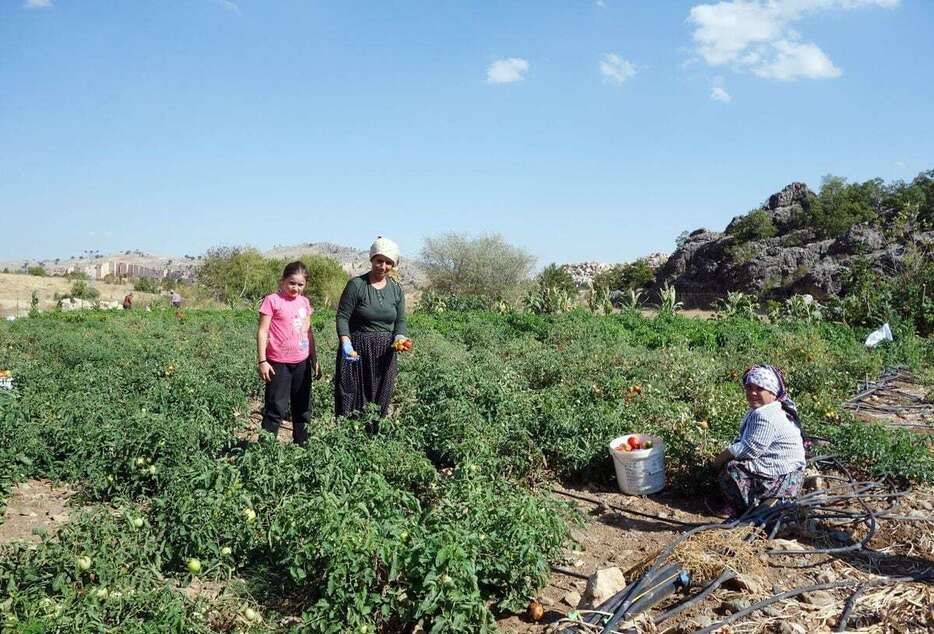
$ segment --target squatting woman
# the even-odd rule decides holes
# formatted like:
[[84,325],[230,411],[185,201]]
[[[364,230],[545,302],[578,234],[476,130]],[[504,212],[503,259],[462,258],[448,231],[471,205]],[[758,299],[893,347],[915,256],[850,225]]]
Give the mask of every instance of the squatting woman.
[[743,375],[742,382],[749,409],[743,419],[738,438],[716,457],[715,466],[723,468],[719,477],[720,487],[727,501],[726,513],[730,515],[741,513],[768,498],[796,498],[804,477],[805,453],[797,408],[787,395],[781,370],[773,366],[758,365],[750,368]]

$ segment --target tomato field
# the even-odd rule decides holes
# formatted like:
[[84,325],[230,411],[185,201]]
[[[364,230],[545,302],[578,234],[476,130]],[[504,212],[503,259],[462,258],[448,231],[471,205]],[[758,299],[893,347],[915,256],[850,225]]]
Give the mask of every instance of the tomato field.
[[[412,315],[409,328],[416,347],[403,356],[391,414],[373,435],[364,430],[376,414],[357,420],[333,420],[332,385],[327,379],[313,384],[315,417],[306,448],[280,443],[264,435],[254,443],[243,433],[262,390],[255,368],[255,314],[249,311],[131,312],[84,311],[46,314],[0,325],[0,368],[11,371],[13,389],[0,389],[0,500],[21,480],[44,478],[69,482],[80,492],[80,507],[55,535],[41,534],[41,544],[0,544],[0,619],[10,631],[226,632],[230,631],[403,632],[418,624],[427,632],[493,632],[497,615],[523,610],[561,555],[576,515],[548,493],[550,481],[612,482],[609,440],[632,431],[664,438],[670,486],[704,496],[717,487],[707,462],[733,437],[746,406],[737,382],[745,366],[762,360],[783,367],[808,433],[828,438],[834,451],[857,471],[907,482],[934,481],[931,449],[920,437],[855,421],[839,405],[863,381],[892,366],[905,365],[930,387],[934,382],[934,343],[900,332],[894,342],[869,351],[861,344],[866,331],[837,324],[788,320],[775,326],[740,317],[705,321],[673,316],[649,318],[633,311],[598,317],[580,309],[559,316],[473,311]],[[314,322],[325,378],[334,374],[333,315],[319,310]],[[184,590],[196,581],[222,584],[230,590],[216,601]]]

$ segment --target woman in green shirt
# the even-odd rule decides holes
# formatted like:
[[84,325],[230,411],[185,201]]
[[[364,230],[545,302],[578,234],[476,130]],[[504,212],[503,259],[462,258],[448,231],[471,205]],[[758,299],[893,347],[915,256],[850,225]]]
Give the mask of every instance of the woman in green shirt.
[[334,390],[336,415],[347,417],[363,409],[370,403],[378,403],[381,417],[387,414],[397,372],[397,353],[410,349],[412,345],[406,331],[404,292],[400,284],[387,275],[399,261],[399,248],[395,243],[380,236],[370,248],[371,270],[365,274],[351,278],[343,291],[337,311],[336,325],[340,344],[337,355]]

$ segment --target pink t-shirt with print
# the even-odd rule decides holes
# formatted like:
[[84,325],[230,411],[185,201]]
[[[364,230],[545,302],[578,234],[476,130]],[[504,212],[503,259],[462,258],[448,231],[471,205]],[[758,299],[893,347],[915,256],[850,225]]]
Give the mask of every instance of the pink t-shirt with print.
[[282,363],[297,363],[309,358],[309,348],[308,331],[313,310],[308,299],[303,295],[290,300],[279,293],[273,293],[265,297],[259,309],[260,314],[271,316],[266,352],[267,360]]

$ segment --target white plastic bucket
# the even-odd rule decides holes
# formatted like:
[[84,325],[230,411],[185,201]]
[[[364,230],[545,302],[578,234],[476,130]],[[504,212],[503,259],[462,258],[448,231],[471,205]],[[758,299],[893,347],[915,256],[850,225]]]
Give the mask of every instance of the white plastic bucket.
[[[666,479],[664,460],[664,443],[662,439],[656,436],[639,434],[628,434],[611,440],[609,447],[610,453],[613,459],[618,485],[621,492],[630,495],[645,495],[655,493],[663,489],[665,485]],[[653,444],[652,448],[627,451],[621,451],[617,449],[620,445],[628,443],[629,438],[634,436],[641,446],[646,440],[650,440]]]

